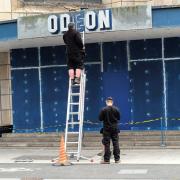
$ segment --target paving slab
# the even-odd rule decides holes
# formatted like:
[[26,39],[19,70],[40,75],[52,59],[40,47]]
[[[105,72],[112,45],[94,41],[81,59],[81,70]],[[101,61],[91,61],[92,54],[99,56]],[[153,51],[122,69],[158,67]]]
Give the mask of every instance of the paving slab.
[[[180,151],[177,149],[154,149],[148,150],[150,149],[137,150],[131,149],[133,150],[121,150],[121,164],[180,164]],[[43,149],[0,149],[0,163],[53,163],[52,160],[58,157],[58,150],[49,150],[45,149],[41,148]],[[86,157],[88,159],[81,158],[77,163],[76,159],[70,159],[70,161],[74,164],[95,164],[100,163],[101,159],[102,161],[101,151],[97,150],[85,150],[83,151],[82,152],[82,156]],[[111,159],[111,163],[114,163],[113,156]]]

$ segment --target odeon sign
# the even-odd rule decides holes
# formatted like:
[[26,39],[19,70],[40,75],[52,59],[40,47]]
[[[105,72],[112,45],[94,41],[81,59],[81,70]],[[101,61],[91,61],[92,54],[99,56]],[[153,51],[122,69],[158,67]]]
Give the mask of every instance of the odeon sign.
[[76,29],[81,32],[85,30],[86,31],[96,31],[111,30],[112,28],[112,14],[110,9],[105,9],[107,10],[89,11],[81,11],[77,13],[68,13],[57,15],[49,15],[48,20],[48,29],[49,33],[54,34],[62,33],[68,30],[68,26],[69,22],[74,22],[76,26]]

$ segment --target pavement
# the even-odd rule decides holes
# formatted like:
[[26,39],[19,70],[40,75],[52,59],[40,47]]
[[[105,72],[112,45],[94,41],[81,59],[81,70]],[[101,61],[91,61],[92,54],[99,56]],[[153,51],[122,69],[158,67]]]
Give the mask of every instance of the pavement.
[[[179,149],[142,149],[144,150],[138,149],[125,149],[121,150],[121,160],[120,164],[171,164],[176,165],[180,164],[180,153]],[[5,148],[0,148],[0,164],[3,163],[52,163],[52,160],[58,157],[58,150],[54,149],[38,148],[23,148],[19,149]],[[100,151],[96,150],[83,150],[82,153],[82,157],[86,157],[85,158],[81,158],[79,162],[77,162],[75,158],[70,158],[69,161],[74,164],[99,164],[102,158],[101,154],[102,154]],[[113,158],[112,156],[111,162],[113,165],[114,161]]]
[[39,177],[44,180],[81,179],[94,179],[113,180],[113,179],[126,180],[180,180],[179,170],[180,158],[180,151],[177,149],[148,149],[144,150],[140,149],[125,149],[121,150],[121,161],[119,164],[115,164],[113,158],[110,165],[104,164],[99,164],[102,158],[101,154],[103,154],[98,150],[83,150],[81,155],[87,158],[81,158],[80,161],[75,161],[77,160],[71,158],[70,162],[75,165],[69,166],[52,166],[52,159],[58,157],[58,149],[36,148],[23,148],[19,149],[5,148],[0,148],[0,180],[40,180]]

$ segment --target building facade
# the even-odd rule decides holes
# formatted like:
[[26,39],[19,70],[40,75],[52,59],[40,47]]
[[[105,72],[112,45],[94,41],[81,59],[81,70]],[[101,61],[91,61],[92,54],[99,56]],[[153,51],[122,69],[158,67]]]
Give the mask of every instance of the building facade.
[[[1,66],[3,70],[0,72],[5,72],[5,65],[7,69],[6,77],[2,77],[1,82],[1,89],[7,87],[7,89],[1,90],[1,125],[12,124],[15,132],[52,132],[63,131],[65,126],[68,85],[68,78],[66,64],[65,47],[62,40],[63,31],[65,31],[69,20],[75,21],[77,29],[85,32],[86,53],[85,68],[87,75],[87,81],[85,103],[84,131],[98,131],[102,125],[98,120],[98,115],[99,111],[105,104],[104,102],[107,96],[112,96],[121,113],[120,129],[125,130],[159,130],[164,129],[179,130],[179,117],[180,113],[179,104],[179,86],[180,76],[179,72],[180,64],[180,41],[179,34],[180,22],[179,18],[180,12],[180,8],[158,8],[154,9],[149,6],[139,6],[137,7],[110,8],[97,10],[89,10],[70,13],[51,14],[32,17],[22,17],[15,21],[5,22],[0,24],[0,36]],[[3,104],[2,97],[10,98],[4,101],[4,103],[10,102],[7,104]],[[9,112],[9,116],[2,116],[5,111]],[[6,87],[2,84],[6,79]]]

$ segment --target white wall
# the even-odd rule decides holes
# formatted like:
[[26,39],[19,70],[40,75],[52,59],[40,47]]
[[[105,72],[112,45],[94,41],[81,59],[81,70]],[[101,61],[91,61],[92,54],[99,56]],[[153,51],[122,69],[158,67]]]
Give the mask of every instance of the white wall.
[[10,14],[11,10],[11,0],[0,0],[0,20],[4,20],[11,19],[11,12]]
[[146,4],[151,4],[153,6],[159,6],[174,5],[180,5],[180,0],[142,0],[142,2],[141,2],[138,0],[131,0],[131,3],[130,0],[118,0],[120,1],[114,0],[102,0],[102,1],[106,7],[112,7],[127,6],[141,5]]
[[11,0],[0,0],[0,12],[10,12],[11,10]]

